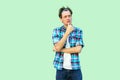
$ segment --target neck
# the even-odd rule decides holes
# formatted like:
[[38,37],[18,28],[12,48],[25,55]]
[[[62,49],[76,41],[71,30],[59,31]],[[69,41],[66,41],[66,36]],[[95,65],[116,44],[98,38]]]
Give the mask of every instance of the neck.
[[64,24],[64,27],[67,28],[68,26]]

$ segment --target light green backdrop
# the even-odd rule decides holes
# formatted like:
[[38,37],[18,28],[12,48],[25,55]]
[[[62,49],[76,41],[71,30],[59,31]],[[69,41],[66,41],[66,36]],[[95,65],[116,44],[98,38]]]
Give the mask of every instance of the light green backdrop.
[[62,25],[58,17],[58,9],[63,6],[69,6],[73,11],[73,25],[78,26],[83,29],[85,47],[83,49],[81,55],[80,53],[81,61],[81,65],[83,76],[83,80],[120,80],[119,73],[120,75],[120,65],[119,61],[120,51],[120,36],[119,38],[120,31],[119,33],[120,27],[120,9],[119,11],[120,6],[119,5],[120,1],[118,0],[1,0],[0,3],[0,80],[55,80],[55,69],[54,69],[52,64],[53,62],[54,54],[52,51],[52,39],[51,37],[53,28],[57,27]]

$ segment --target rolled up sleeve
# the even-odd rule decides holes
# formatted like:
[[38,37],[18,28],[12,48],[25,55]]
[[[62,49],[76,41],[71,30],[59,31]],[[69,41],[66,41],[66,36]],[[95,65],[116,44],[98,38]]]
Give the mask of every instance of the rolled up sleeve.
[[77,33],[77,37],[76,46],[82,46],[82,49],[84,47],[83,36],[83,31],[81,30],[80,29]]
[[56,29],[54,29],[52,35],[53,44],[57,43],[60,39],[58,32],[58,30]]

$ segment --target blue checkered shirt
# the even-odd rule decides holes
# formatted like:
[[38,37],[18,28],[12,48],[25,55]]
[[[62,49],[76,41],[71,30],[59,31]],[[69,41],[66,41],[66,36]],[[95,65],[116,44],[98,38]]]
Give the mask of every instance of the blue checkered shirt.
[[[69,38],[70,47],[73,47],[81,45],[83,47],[84,47],[83,38],[83,33],[81,29],[76,27],[74,27],[74,30],[70,33]],[[53,44],[54,44],[61,40],[61,39],[66,31],[66,28],[63,26],[59,27],[58,27],[53,30],[52,36]],[[64,53],[62,52],[56,52],[55,57],[53,62],[54,66],[57,70],[62,70],[63,66],[63,57]],[[72,53],[71,56],[71,60],[72,70],[75,70],[80,69],[80,63],[79,54],[75,53]],[[63,48],[65,48],[66,43],[65,43]]]

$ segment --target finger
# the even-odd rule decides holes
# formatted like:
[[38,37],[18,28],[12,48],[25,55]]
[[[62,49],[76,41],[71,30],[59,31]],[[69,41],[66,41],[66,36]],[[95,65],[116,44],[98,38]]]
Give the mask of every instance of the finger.
[[53,51],[56,51],[55,47],[53,47]]
[[53,51],[55,52],[54,48]]
[[68,23],[68,27],[70,25],[69,21]]

